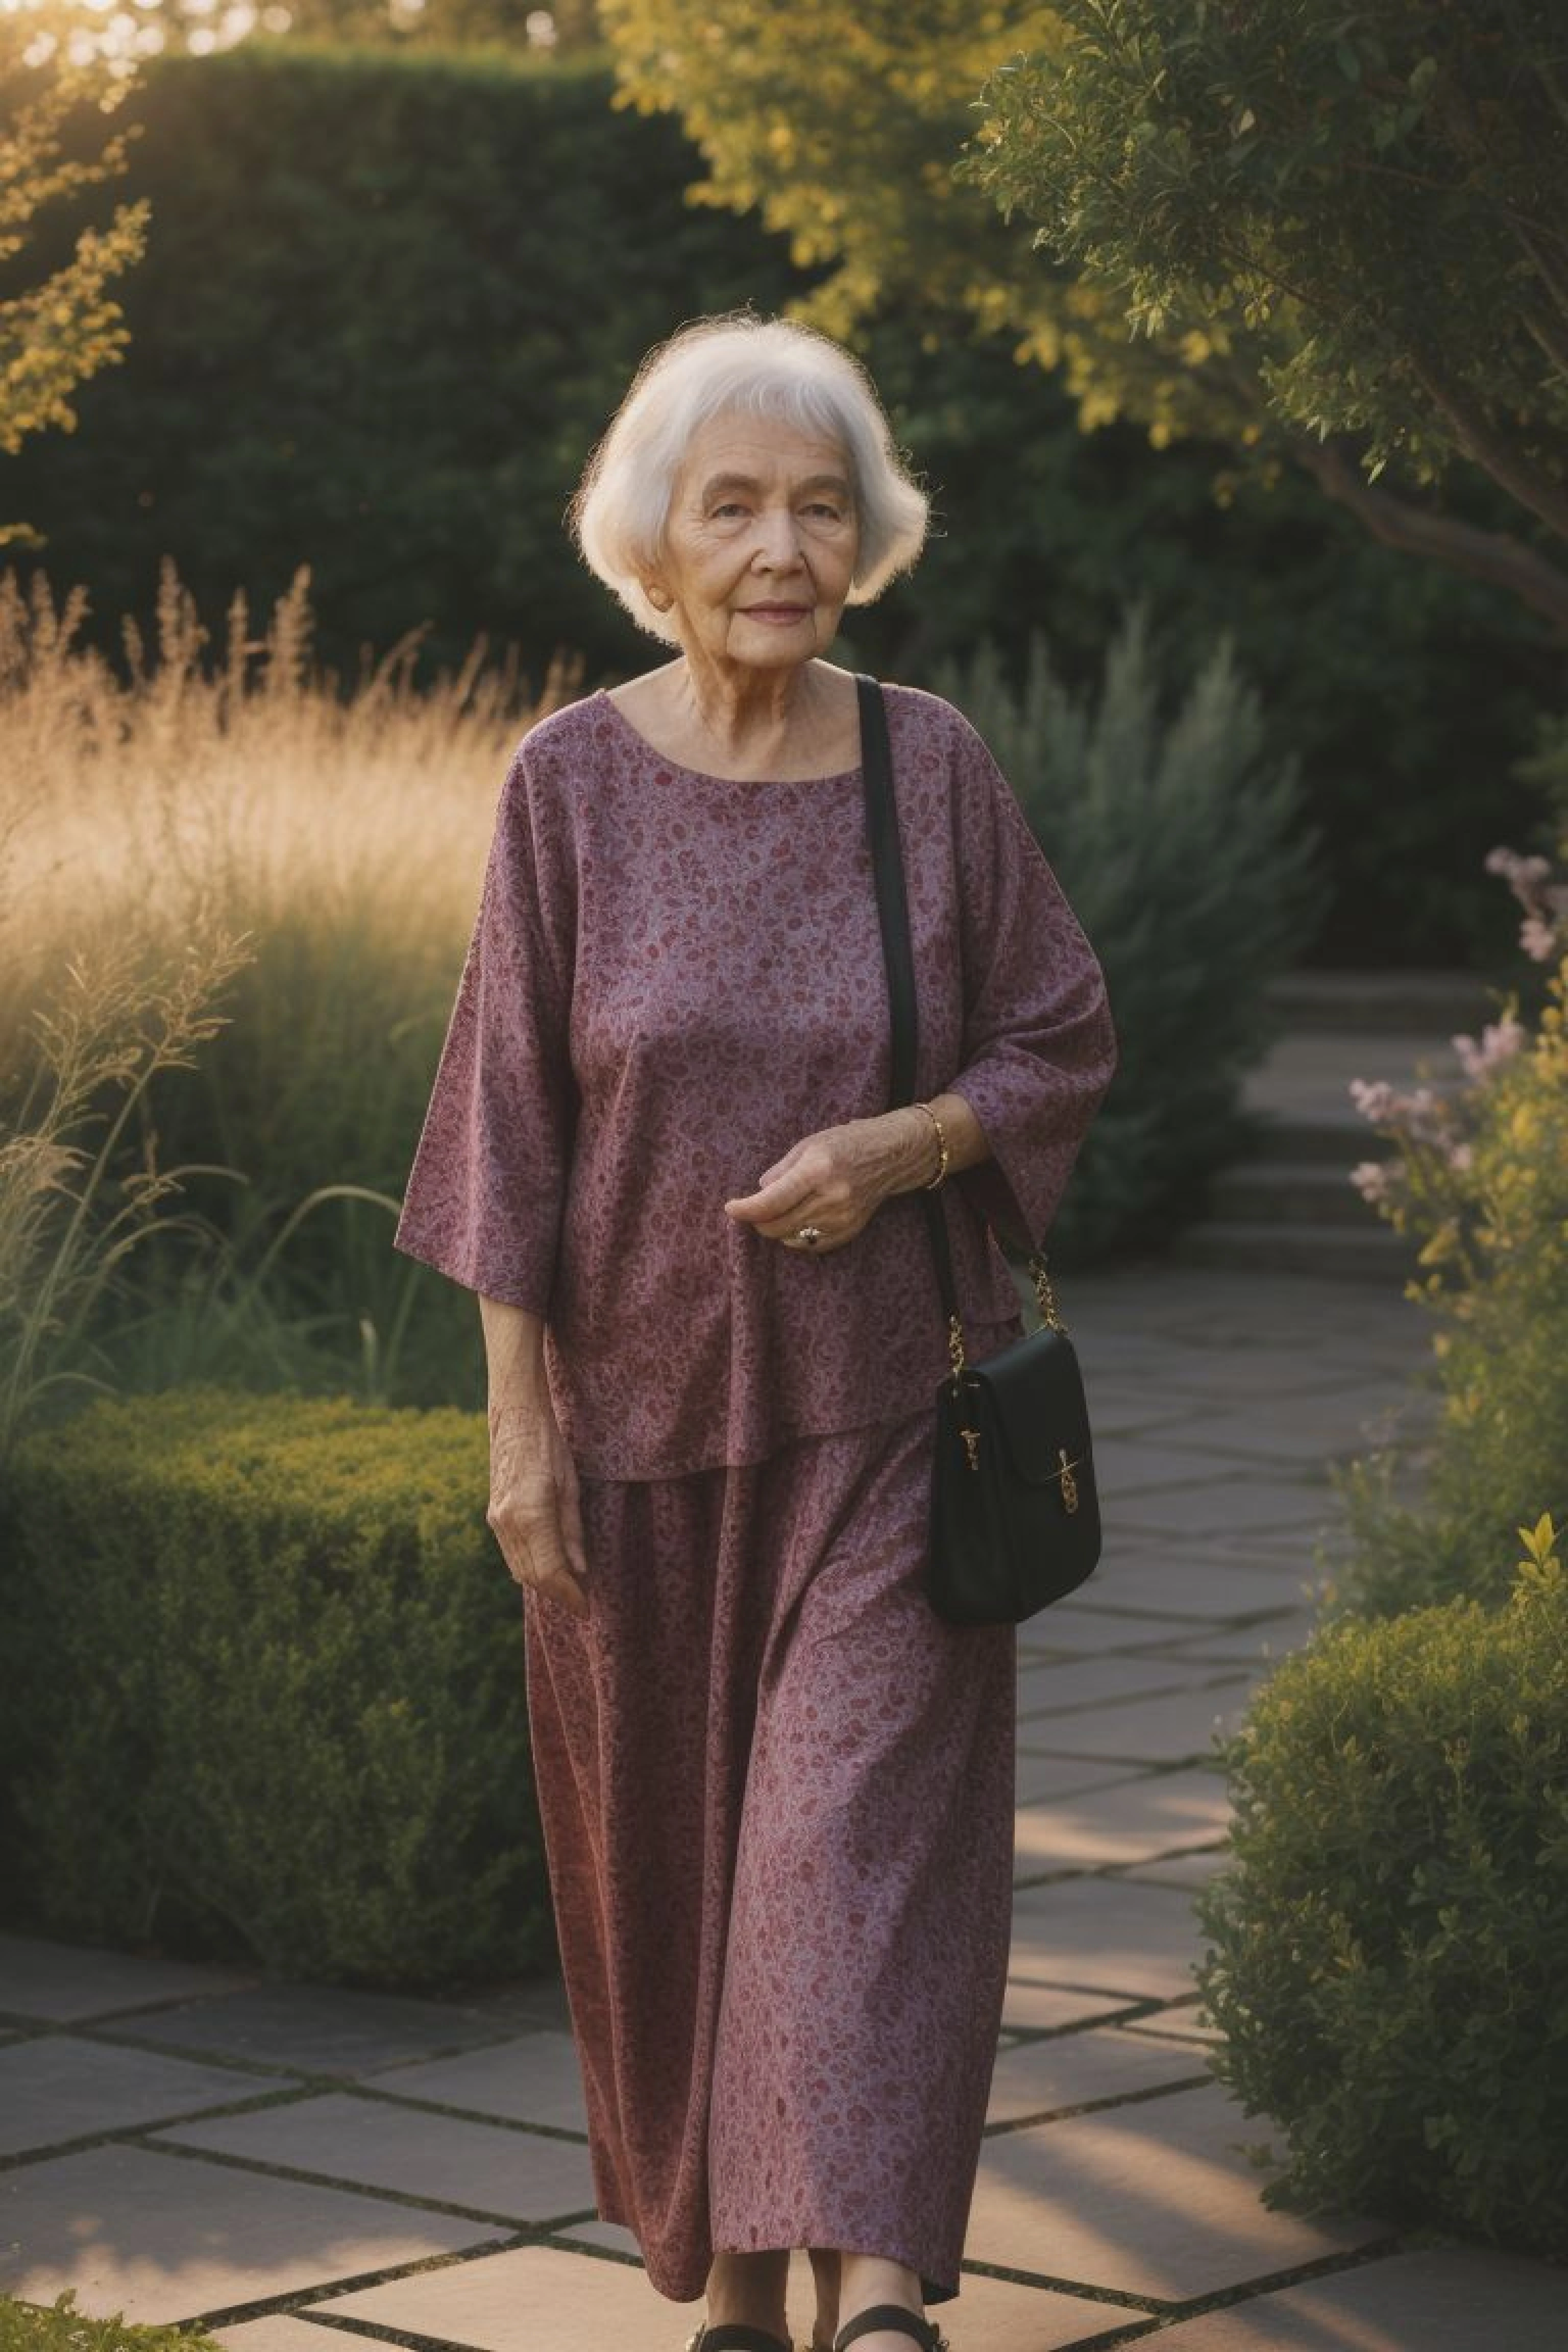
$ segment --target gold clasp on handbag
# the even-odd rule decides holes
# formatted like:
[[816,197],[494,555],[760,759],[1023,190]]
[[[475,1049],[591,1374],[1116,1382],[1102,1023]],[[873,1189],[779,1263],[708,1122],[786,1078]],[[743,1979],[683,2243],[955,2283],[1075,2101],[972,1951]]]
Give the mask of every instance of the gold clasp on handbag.
[[1069,1459],[1066,1447],[1058,1451],[1060,1468],[1058,1475],[1059,1482],[1064,1509],[1069,1515],[1077,1512],[1079,1501],[1079,1491],[1073,1471],[1081,1465]]

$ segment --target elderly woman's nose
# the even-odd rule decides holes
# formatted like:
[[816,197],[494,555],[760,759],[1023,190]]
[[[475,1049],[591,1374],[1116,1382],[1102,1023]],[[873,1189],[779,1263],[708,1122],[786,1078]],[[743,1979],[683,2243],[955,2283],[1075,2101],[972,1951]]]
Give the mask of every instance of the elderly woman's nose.
[[792,510],[785,509],[764,509],[758,514],[754,531],[753,562],[765,561],[771,564],[792,563],[799,559],[801,549],[801,531],[797,519]]

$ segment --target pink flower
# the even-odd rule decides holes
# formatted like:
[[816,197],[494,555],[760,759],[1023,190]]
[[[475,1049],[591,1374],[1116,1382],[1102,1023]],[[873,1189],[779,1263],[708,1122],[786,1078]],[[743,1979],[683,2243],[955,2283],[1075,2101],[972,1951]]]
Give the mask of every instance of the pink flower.
[[1523,856],[1504,845],[1500,845],[1489,853],[1484,862],[1485,871],[1507,881],[1510,888],[1520,895],[1546,881],[1551,871],[1548,860],[1541,856]]
[[1349,1082],[1349,1091],[1353,1106],[1374,1127],[1392,1124],[1397,1098],[1394,1088],[1385,1081],[1370,1082],[1357,1077]]
[[1525,1043],[1526,1031],[1517,1020],[1510,1017],[1484,1027],[1479,1043],[1468,1035],[1456,1034],[1450,1041],[1468,1080],[1475,1084],[1485,1080],[1494,1070],[1515,1056]]
[[1360,1163],[1350,1171],[1350,1181],[1366,1202],[1375,1206],[1387,1202],[1391,1197],[1395,1171],[1386,1163],[1373,1160]]
[[1554,926],[1536,915],[1530,915],[1521,925],[1520,931],[1520,944],[1525,953],[1537,963],[1552,962],[1557,953],[1557,933]]

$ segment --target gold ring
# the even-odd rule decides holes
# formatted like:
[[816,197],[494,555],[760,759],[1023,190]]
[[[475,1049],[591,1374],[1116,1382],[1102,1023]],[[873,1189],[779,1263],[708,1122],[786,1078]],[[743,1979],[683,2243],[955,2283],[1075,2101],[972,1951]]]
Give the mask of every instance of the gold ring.
[[794,1238],[809,1248],[815,1248],[823,1239],[822,1230],[815,1225],[805,1225],[797,1230]]

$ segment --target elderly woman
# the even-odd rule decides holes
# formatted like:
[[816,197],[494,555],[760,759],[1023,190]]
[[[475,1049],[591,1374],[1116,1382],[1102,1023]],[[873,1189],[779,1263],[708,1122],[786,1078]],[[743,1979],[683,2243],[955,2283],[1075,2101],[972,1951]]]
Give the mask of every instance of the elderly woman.
[[504,781],[480,904],[396,1234],[396,1246],[478,1292],[489,1370],[490,1526],[523,1596],[527,1689],[539,1801],[602,2215],[632,2230],[659,2294],[708,2302],[701,2352],[785,2352],[788,2250],[812,2250],[817,2346],[896,2352],[942,2343],[922,2307],[955,2295],[1000,2016],[1009,1937],[1015,1647],[1011,1627],[952,1628],[922,1595],[935,1392],[948,1360],[920,1192],[940,1183],[973,1360],[1018,1337],[1017,1293],[996,1240],[1043,1237],[1115,1060],[1100,969],[986,747],[950,704],[902,686],[886,695],[917,972],[921,1101],[889,1110],[889,1004],[863,811],[855,678],[826,660],[845,604],[868,601],[918,555],[927,514],[859,365],[825,337],[751,316],[699,322],[651,353],[588,468],[574,515],[585,561],[674,659],[552,714],[524,736]]

